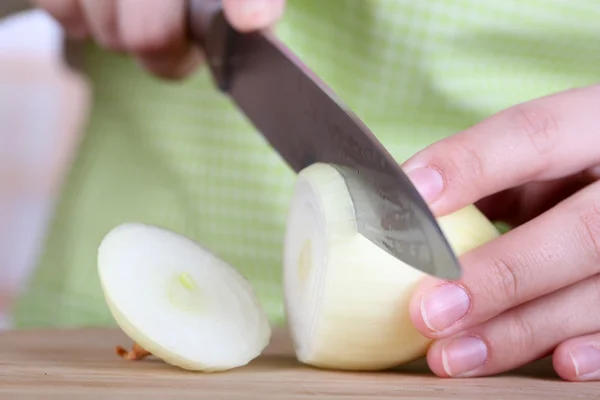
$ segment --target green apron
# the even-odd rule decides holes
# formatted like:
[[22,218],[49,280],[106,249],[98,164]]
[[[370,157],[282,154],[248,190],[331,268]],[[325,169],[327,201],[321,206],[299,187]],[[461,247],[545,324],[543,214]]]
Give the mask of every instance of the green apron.
[[[95,87],[93,113],[75,162],[67,178],[35,275],[28,290],[16,304],[16,327],[104,325],[115,324],[103,300],[96,268],[96,250],[104,234],[117,225],[131,220],[162,226],[196,239],[240,270],[253,284],[273,323],[284,322],[281,280],[282,236],[295,175],[227,99],[214,89],[206,68],[183,83],[163,82],[143,72],[131,59],[109,53],[90,45],[86,49],[85,69]],[[468,127],[506,107],[551,93],[600,81],[600,3],[596,0],[498,0],[290,0],[284,17],[277,27],[278,34],[369,126],[400,163],[428,144]]]

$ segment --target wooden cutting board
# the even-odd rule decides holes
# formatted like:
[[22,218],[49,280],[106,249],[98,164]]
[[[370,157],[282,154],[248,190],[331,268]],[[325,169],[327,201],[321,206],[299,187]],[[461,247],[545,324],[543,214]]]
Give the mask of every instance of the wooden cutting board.
[[139,399],[276,400],[322,399],[372,400],[416,398],[433,400],[456,398],[466,400],[487,398],[497,400],[543,399],[547,400],[586,399],[600,398],[600,383],[570,383],[562,381],[553,373],[548,359],[540,361],[508,374],[487,378],[461,379],[443,379],[433,376],[421,360],[396,371],[377,373],[353,373],[318,370],[301,365],[294,359],[290,340],[285,330],[275,331],[272,343],[261,357],[244,367],[226,372],[210,374],[187,372],[152,358],[134,362],[125,361],[115,354],[115,345],[131,346],[131,341],[118,330],[99,328],[72,330],[37,330],[15,331],[0,334],[0,399],[22,400],[29,399],[80,399],[85,400],[108,399]]

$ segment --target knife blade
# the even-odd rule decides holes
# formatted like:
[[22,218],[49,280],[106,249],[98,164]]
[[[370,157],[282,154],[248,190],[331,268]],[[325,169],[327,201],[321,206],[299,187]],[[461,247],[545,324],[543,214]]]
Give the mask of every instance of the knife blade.
[[188,33],[203,48],[215,85],[229,96],[246,117],[296,173],[315,162],[331,164],[339,170],[345,179],[355,206],[359,232],[391,255],[428,274],[453,281],[461,276],[461,269],[456,257],[427,204],[391,155],[359,118],[287,47],[268,30],[241,34],[228,24],[219,0],[188,0]]

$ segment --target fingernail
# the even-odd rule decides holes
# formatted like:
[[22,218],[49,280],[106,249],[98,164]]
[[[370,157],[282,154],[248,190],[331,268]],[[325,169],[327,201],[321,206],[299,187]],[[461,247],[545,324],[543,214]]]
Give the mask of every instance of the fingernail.
[[465,316],[469,310],[470,306],[470,299],[466,291],[458,285],[449,283],[436,287],[428,292],[422,297],[420,307],[423,320],[427,327],[433,331],[442,331]]
[[247,0],[245,1],[241,1],[235,6],[239,8],[239,12],[244,21],[252,25],[261,26],[268,23],[271,23],[273,19],[276,19],[281,12],[281,1],[277,0]]
[[600,349],[592,345],[584,345],[572,349],[569,354],[574,365],[577,377],[580,379],[593,376],[598,377],[600,370]]
[[422,167],[407,171],[408,176],[426,202],[431,203],[437,199],[441,193],[444,185],[443,179],[440,173],[434,169],[427,167]]
[[442,362],[445,372],[452,377],[456,377],[470,372],[481,366],[486,362],[488,354],[488,349],[484,342],[479,338],[471,336],[467,336],[449,340],[450,341],[442,347]]

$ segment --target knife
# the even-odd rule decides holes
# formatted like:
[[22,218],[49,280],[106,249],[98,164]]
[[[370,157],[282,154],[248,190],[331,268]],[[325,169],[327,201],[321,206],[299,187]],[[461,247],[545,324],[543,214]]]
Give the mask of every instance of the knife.
[[245,116],[296,173],[315,162],[331,164],[341,172],[346,181],[355,206],[359,233],[393,256],[426,273],[443,279],[454,280],[460,277],[461,269],[457,259],[429,207],[397,163],[375,136],[345,104],[288,48],[268,30],[241,34],[232,28],[226,20],[219,0],[188,0],[188,28],[190,37],[203,48],[215,85],[232,99]]

